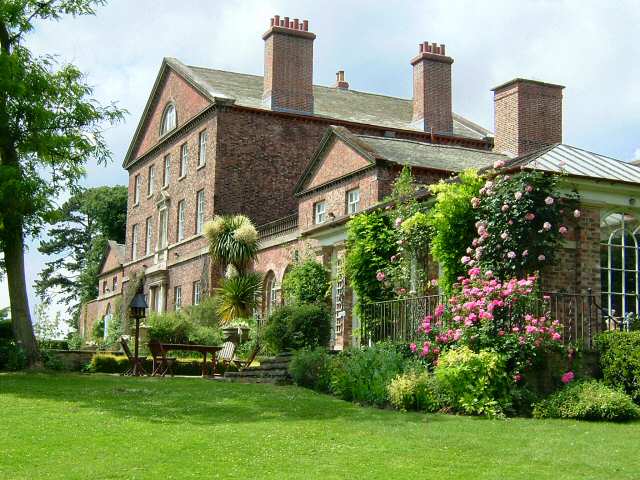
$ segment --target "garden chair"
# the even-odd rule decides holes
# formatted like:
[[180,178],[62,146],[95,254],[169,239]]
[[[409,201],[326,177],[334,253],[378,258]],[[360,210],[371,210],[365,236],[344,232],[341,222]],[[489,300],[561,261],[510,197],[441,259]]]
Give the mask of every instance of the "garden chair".
[[237,366],[239,371],[241,371],[250,366],[253,362],[261,349],[261,345],[257,342],[250,352],[247,358],[244,360],[237,358],[233,358],[233,363]]
[[222,348],[217,354],[217,360],[216,358],[218,364],[222,364],[226,368],[233,360],[235,355],[236,345],[232,342],[228,341],[222,344]]
[[142,357],[135,358],[129,347],[128,342],[124,337],[120,337],[120,343],[124,352],[128,359],[130,365],[127,371],[121,375],[133,375],[134,371],[137,364],[139,370],[144,374],[146,374],[142,364]]
[[153,360],[152,372],[151,376],[159,375],[163,378],[168,371],[172,377],[173,375],[173,367],[176,361],[176,357],[167,357],[161,343],[157,340],[151,340],[148,344]]

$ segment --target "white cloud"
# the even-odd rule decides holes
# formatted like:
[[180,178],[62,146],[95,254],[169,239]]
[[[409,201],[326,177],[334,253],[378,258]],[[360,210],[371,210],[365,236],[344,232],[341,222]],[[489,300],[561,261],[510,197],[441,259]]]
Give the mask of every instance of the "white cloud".
[[[419,42],[426,40],[444,43],[453,59],[454,109],[477,123],[492,129],[493,113],[491,87],[517,76],[530,77],[565,85],[564,120],[565,142],[618,158],[625,158],[637,147],[638,115],[640,108],[640,64],[631,59],[640,58],[640,42],[633,42],[640,19],[637,0],[611,2],[572,0],[560,2],[548,0],[476,2],[462,0],[398,1],[393,3],[358,0],[271,0],[185,0],[178,2],[151,0],[113,0],[95,16],[42,23],[27,40],[35,51],[58,54],[61,59],[72,61],[88,74],[97,98],[105,103],[115,100],[131,112],[124,123],[105,134],[114,153],[114,162],[106,167],[89,164],[86,185],[125,183],[128,177],[120,166],[163,57],[174,56],[189,64],[256,74],[262,74],[263,43],[261,37],[272,14],[310,19],[310,29],[318,36],[315,45],[314,80],[320,84],[333,84],[335,71],[343,68],[353,89],[406,97],[411,97],[411,61]],[[26,260],[30,285],[42,266],[43,260],[32,241]],[[0,283],[0,307],[9,304],[6,283]]]

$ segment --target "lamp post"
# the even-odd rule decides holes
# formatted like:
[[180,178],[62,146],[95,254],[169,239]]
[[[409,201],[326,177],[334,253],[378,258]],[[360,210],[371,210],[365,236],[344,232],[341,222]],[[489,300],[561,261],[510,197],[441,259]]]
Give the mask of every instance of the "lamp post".
[[144,375],[145,372],[138,355],[139,353],[139,334],[140,320],[145,317],[145,311],[148,306],[147,305],[142,289],[139,289],[129,305],[129,316],[135,320],[135,337],[134,358],[134,362],[132,374],[134,376]]

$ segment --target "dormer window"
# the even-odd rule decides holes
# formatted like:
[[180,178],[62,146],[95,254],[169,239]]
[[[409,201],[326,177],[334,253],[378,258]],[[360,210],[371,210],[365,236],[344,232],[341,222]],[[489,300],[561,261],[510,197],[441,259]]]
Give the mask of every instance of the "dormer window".
[[166,108],[163,117],[161,127],[160,135],[162,136],[176,128],[176,110],[174,104],[169,104]]

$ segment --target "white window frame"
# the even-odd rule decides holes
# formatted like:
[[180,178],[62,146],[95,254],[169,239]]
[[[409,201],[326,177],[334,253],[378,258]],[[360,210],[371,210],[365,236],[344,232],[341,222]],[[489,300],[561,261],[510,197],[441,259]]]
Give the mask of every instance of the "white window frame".
[[326,204],[326,200],[322,200],[314,203],[314,220],[315,224],[321,224],[326,222],[327,217]]
[[180,311],[182,306],[182,293],[181,286],[175,286],[174,289],[174,305],[175,311]]
[[168,246],[168,210],[165,206],[159,210],[158,236],[157,245],[157,250],[162,250]]
[[357,213],[359,210],[360,196],[360,192],[359,188],[355,188],[347,191],[347,214],[350,215]]
[[175,105],[171,103],[166,107],[162,118],[160,135],[162,136],[168,133],[176,128],[177,124],[177,114],[176,110]]
[[150,165],[148,171],[148,180],[147,191],[147,195],[150,196],[154,193],[155,187],[155,165]]
[[132,227],[132,234],[131,239],[132,243],[131,252],[132,260],[136,260],[138,257],[138,252],[139,230],[139,224],[134,224]]
[[198,280],[193,282],[193,305],[197,305],[200,304],[201,300],[201,282],[202,281]]
[[151,254],[152,248],[152,242],[153,222],[153,218],[149,216],[146,220],[145,225],[145,255]]
[[205,200],[204,195],[204,188],[196,193],[196,221],[195,234],[201,234],[203,229],[204,221]]
[[185,200],[178,201],[177,210],[177,241],[182,241],[185,237]]
[[199,133],[199,139],[198,162],[198,167],[203,167],[206,163],[206,150],[208,139],[208,134],[207,130],[204,130]]
[[170,182],[171,170],[171,156],[172,155],[168,154],[164,156],[163,171],[163,187],[167,187],[168,186]]
[[185,143],[181,145],[180,154],[180,158],[179,177],[182,178],[186,177],[188,169],[188,145],[189,144]]
[[141,179],[140,173],[134,176],[134,205],[139,205],[140,201]]

